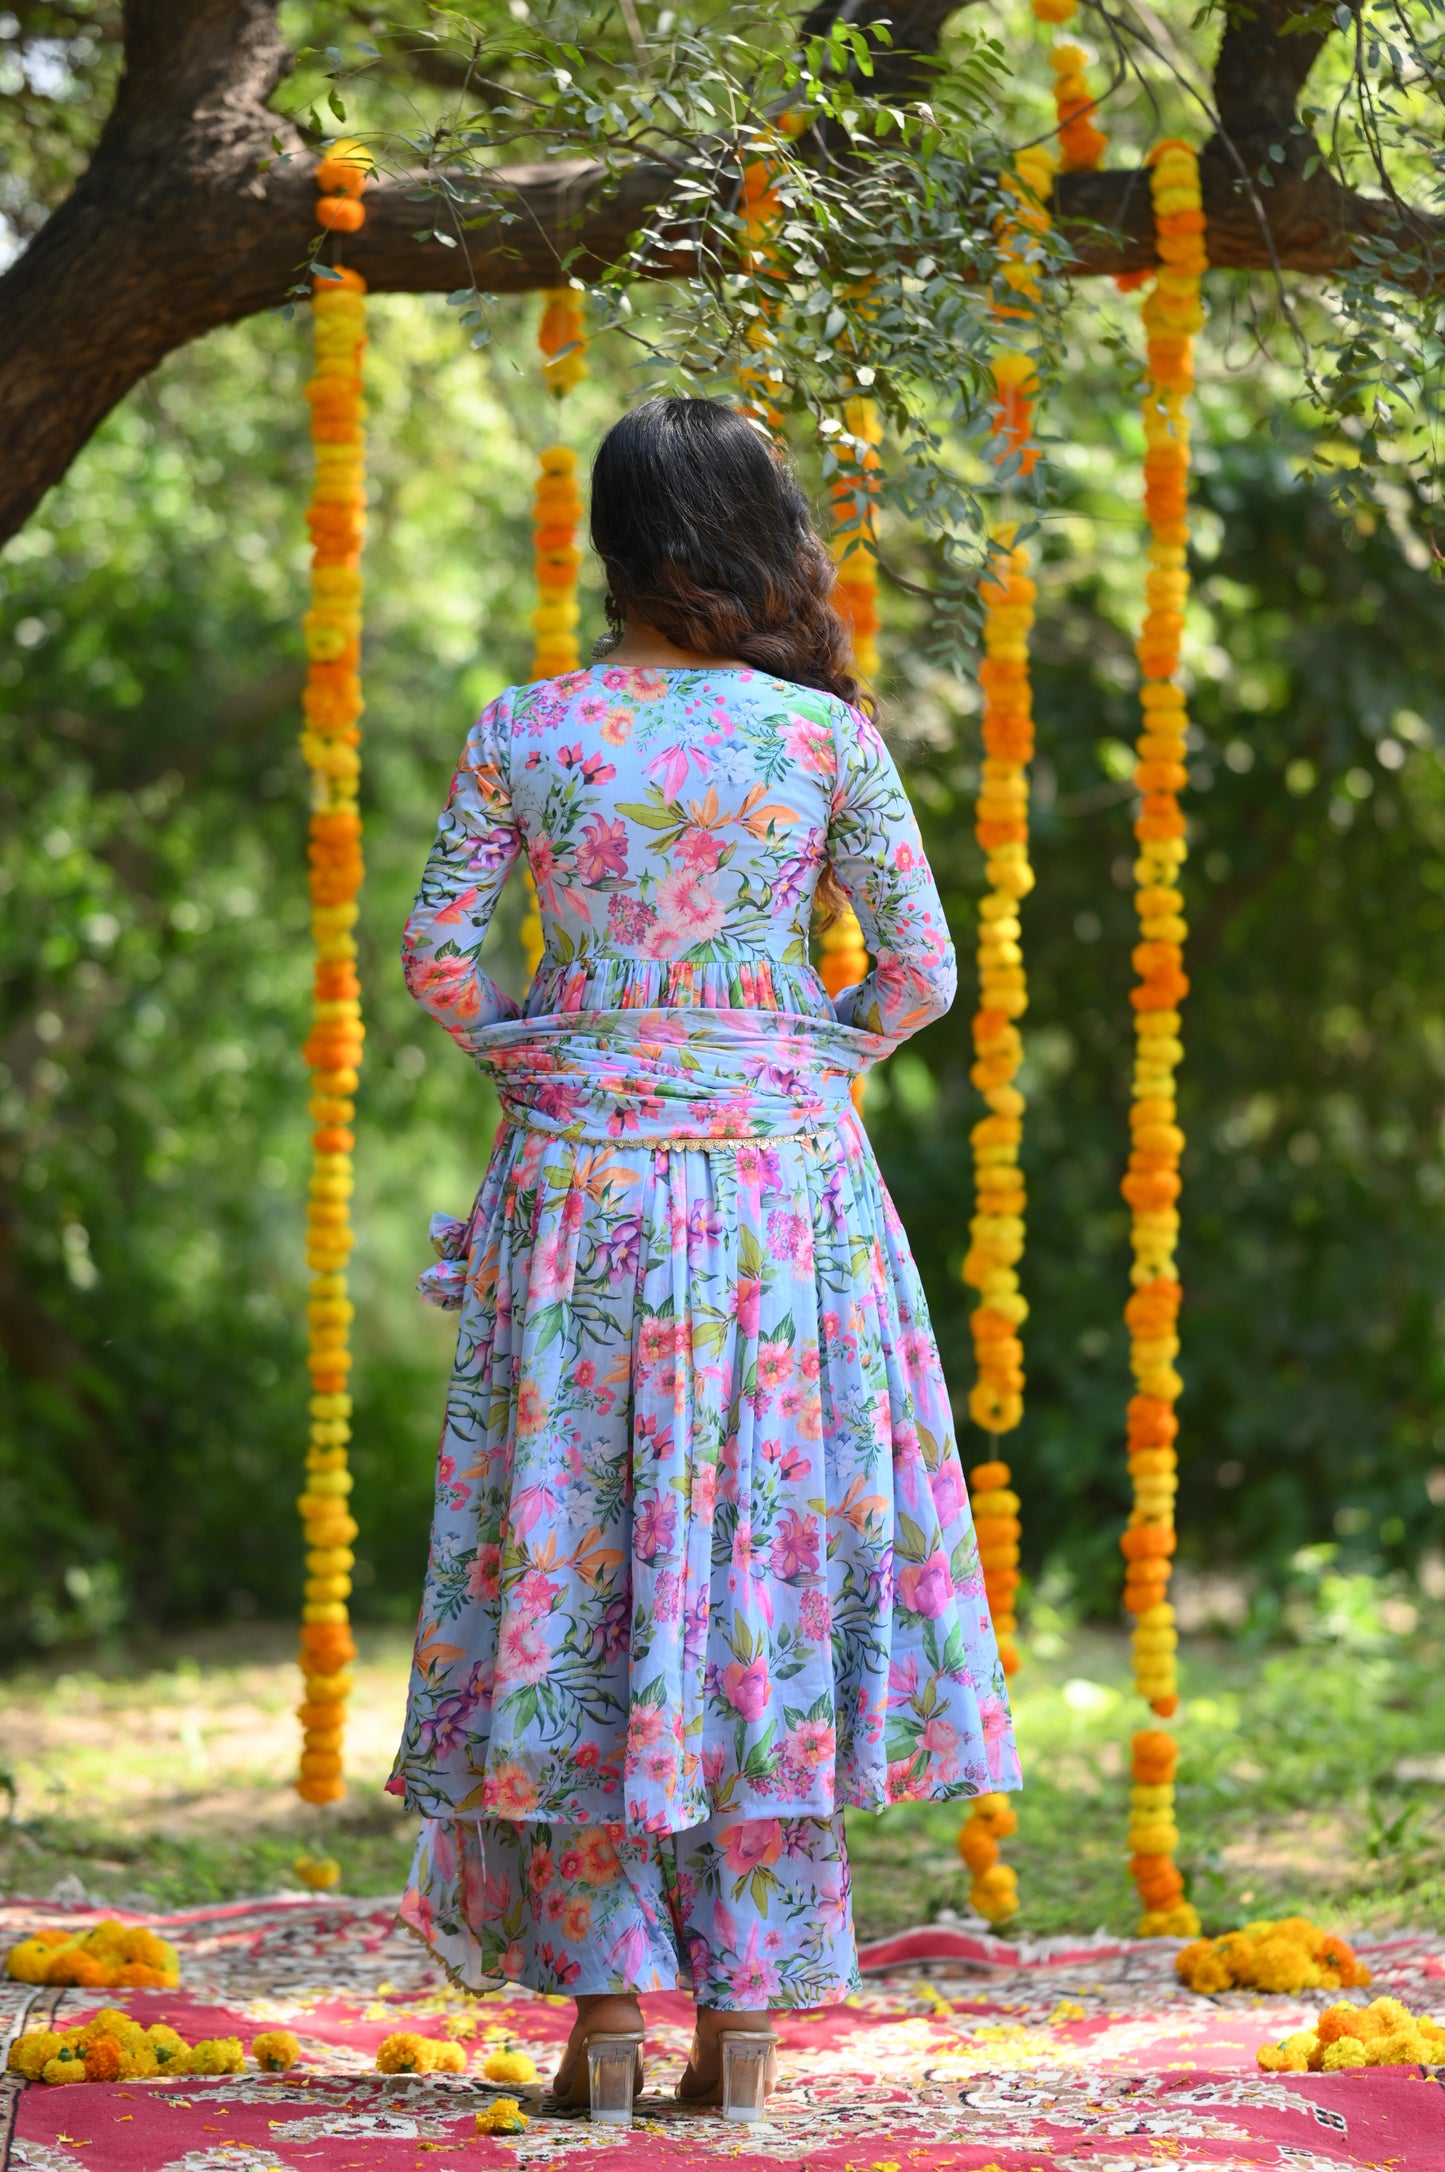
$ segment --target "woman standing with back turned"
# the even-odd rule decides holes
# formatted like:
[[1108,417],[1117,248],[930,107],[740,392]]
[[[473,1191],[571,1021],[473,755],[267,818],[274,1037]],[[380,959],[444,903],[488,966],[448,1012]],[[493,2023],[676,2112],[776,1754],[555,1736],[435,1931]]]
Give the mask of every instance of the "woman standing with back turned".
[[[857,700],[829,562],[792,475],[742,417],[720,402],[657,398],[628,413],[604,439],[593,473],[592,537],[606,570],[614,646],[592,668],[501,694],[470,732],[405,939],[410,990],[496,1080],[505,1120],[469,1221],[433,1224],[441,1259],[422,1286],[462,1311],[407,1724],[391,1787],[425,1820],[403,1914],[458,1983],[476,1991],[505,1980],[577,1996],[578,2018],[553,2091],[599,2116],[627,2116],[641,2064],[640,1992],[691,1984],[699,2020],[682,2096],[752,2117],[773,2080],[771,2011],[840,2000],[857,1982],[842,1809],[1017,1788],[1018,1763],[944,1382],[916,1270],[848,1094],[853,1078],[950,1005],[954,955],[916,825],[893,763]],[[509,866],[524,851],[536,882],[547,946],[523,1012],[480,968],[481,945]],[[855,906],[876,969],[832,1003],[807,960],[810,913],[842,892]]]

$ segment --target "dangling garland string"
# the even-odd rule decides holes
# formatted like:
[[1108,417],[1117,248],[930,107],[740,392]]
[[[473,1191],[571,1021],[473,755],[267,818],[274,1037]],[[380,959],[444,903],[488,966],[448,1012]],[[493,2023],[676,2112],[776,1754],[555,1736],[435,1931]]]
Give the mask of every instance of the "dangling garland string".
[[[1097,104],[1090,91],[1085,72],[1089,57],[1083,48],[1070,42],[1057,43],[1050,56],[1055,78],[1054,93],[1058,123],[1059,165],[1064,172],[1096,170],[1101,162],[1109,139],[1094,123]],[[1077,0],[1033,0],[1032,12],[1037,20],[1057,26],[1071,21],[1077,11]]]
[[[771,326],[772,307],[768,295],[755,282],[745,304],[748,312],[744,338],[750,354],[737,371],[744,397],[744,411],[776,441],[782,436],[783,415],[774,398],[781,385],[781,371],[775,357],[777,337]],[[775,167],[766,154],[747,159],[742,168],[739,211],[740,229],[739,261],[743,272],[754,277],[769,266],[773,258],[768,239],[782,211],[775,187]],[[783,116],[781,133],[794,134],[804,124],[797,116]]]
[[838,564],[837,589],[851,631],[854,660],[858,673],[866,682],[876,680],[879,668],[878,560],[876,555],[877,505],[882,426],[875,400],[859,392],[844,402],[844,432],[840,438],[840,467],[831,489],[834,518],[833,554]]
[[[1176,883],[1187,852],[1179,793],[1187,781],[1185,693],[1177,683],[1187,590],[1189,430],[1186,402],[1193,383],[1193,339],[1202,325],[1201,278],[1207,264],[1197,153],[1187,144],[1168,140],[1150,155],[1150,181],[1161,266],[1143,306],[1148,384],[1143,404],[1145,509],[1150,532],[1147,609],[1136,650],[1143,679],[1135,783],[1141,797],[1134,828],[1139,849],[1134,868],[1140,941],[1133,953],[1136,1051],[1131,1112],[1132,1149],[1122,1191],[1131,1211],[1132,1293],[1126,1308],[1135,1390],[1128,1407],[1128,1446],[1134,1505],[1120,1544],[1126,1559],[1125,1605],[1136,1619],[1132,1645],[1135,1686],[1162,1719],[1178,1709],[1175,1616],[1166,1598],[1175,1544],[1178,1316],[1182,1293],[1176,1262],[1182,1133],[1177,1122],[1174,1073],[1183,1055],[1179,1006],[1190,987],[1183,970],[1184,902]],[[1135,1736],[1129,1836],[1131,1867],[1144,1906],[1140,1935],[1194,1936],[1200,1926],[1175,1863],[1174,1777],[1178,1745],[1156,1728]]]
[[[363,1039],[354,933],[363,871],[359,810],[361,555],[364,521],[364,438],[361,369],[365,340],[365,283],[356,273],[339,267],[312,282],[314,373],[307,386],[316,471],[307,522],[312,538],[311,604],[303,622],[309,661],[301,744],[312,778],[309,862],[315,961],[313,1023],[303,1051],[310,1070],[313,1159],[307,1222],[310,1430],[305,1487],[298,1504],[304,1527],[307,1569],[299,1655],[306,1697],[298,1712],[304,1732],[296,1790],[310,1804],[327,1804],[344,1796],[343,1737],[355,1646],[347,1614],[357,1525],[348,1511],[347,1445],[351,1431],[348,1266],[353,1240],[348,1203],[353,1189],[354,1103]],[[343,140],[317,165],[318,223],[331,232],[355,232],[362,224],[370,157],[359,145]],[[308,1860],[311,1883],[334,1883],[335,1865]]]
[[[744,335],[749,352],[738,372],[745,412],[779,444],[785,420],[775,398],[782,383],[767,295],[754,286]],[[841,472],[832,489],[835,513],[857,533],[860,520],[870,519],[881,430],[875,403],[860,397],[845,404],[845,426],[859,457]],[[765,154],[744,163],[740,191],[740,262],[744,272],[755,275],[771,263],[770,235],[783,209],[775,187],[776,167]],[[866,548],[839,563],[838,587],[852,628],[855,663],[865,679],[877,675],[876,559]],[[868,958],[858,917],[847,905],[818,933],[818,974],[831,999],[862,981],[868,973]],[[804,116],[787,113],[778,125],[781,135],[796,136],[806,124]],[[851,1089],[854,1104],[861,1114],[865,1081],[858,1079]],[[832,546],[836,559],[844,547],[835,536]]]
[[[984,755],[974,832],[985,855],[987,890],[980,903],[978,945],[979,1005],[972,1024],[975,1059],[970,1076],[990,1112],[971,1129],[976,1199],[962,1279],[980,1294],[970,1320],[977,1376],[968,1401],[972,1420],[996,1442],[1022,1418],[1024,1378],[1021,1327],[1028,1314],[1016,1271],[1024,1249],[1026,1192],[1019,1160],[1024,1099],[1015,1082],[1023,1053],[1017,1022],[1028,1006],[1018,907],[1035,882],[1028,858],[1028,764],[1034,749],[1029,649],[1036,591],[1027,548],[1015,542],[1015,524],[1005,519],[993,529],[991,567],[980,587],[985,657],[980,669]],[[970,1483],[981,1564],[1004,1671],[1011,1676],[1019,1666],[1014,1605],[1019,1578],[1020,1502],[1008,1463],[996,1455],[972,1469]],[[1001,183],[1013,203],[1000,234],[1003,282],[1020,301],[994,304],[1000,321],[1028,320],[1041,298],[1035,238],[1047,229],[1054,162],[1044,148],[1021,151]],[[1016,1815],[1003,1797],[988,1794],[975,1801],[957,1844],[972,1873],[971,1905],[990,1921],[1001,1921],[1018,1911],[1017,1873],[1000,1858],[999,1841],[1015,1829]],[[992,357],[996,391],[995,430],[1002,461],[1016,456],[1019,472],[1030,473],[1039,455],[1030,439],[1036,380],[1029,356],[1000,342]]]
[[[559,441],[539,453],[539,472],[534,495],[534,561],[538,603],[531,616],[536,644],[530,673],[533,680],[561,675],[578,669],[578,576],[582,557],[577,532],[582,510],[575,451]],[[558,403],[587,375],[585,317],[582,293],[570,287],[545,290],[538,339],[544,382]],[[544,939],[535,887],[529,871],[524,876],[526,901],[520,933],[526,974],[530,984],[541,961]]]
[[[560,442],[548,446],[539,454],[539,473],[534,496],[534,560],[539,602],[530,619],[537,637],[531,675],[535,679],[557,676],[578,668],[577,587],[581,558],[576,529],[582,512],[575,451]],[[558,403],[587,375],[585,321],[581,292],[568,287],[546,290],[538,338],[544,381]]]

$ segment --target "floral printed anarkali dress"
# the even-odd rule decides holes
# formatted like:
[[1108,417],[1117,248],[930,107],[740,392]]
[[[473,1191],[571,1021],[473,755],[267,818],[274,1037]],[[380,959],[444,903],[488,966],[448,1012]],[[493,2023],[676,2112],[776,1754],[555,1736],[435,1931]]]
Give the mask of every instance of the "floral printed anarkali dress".
[[[953,946],[893,760],[864,714],[827,695],[742,668],[645,671],[603,665],[500,695],[470,733],[405,936],[408,987],[497,1083],[505,1119],[468,1221],[436,1217],[425,1292],[461,1313],[441,1448],[432,1541],[403,1741],[391,1785],[426,1820],[403,1914],[468,1986],[513,1976],[549,1991],[687,1982],[717,2005],[814,2003],[847,1990],[854,1973],[840,1810],[1018,1787],[1012,1729],[940,1364],[915,1266],[848,1094],[853,1078],[950,1005]],[[537,887],[547,948],[522,1012],[478,962],[506,871],[524,850]],[[855,905],[876,969],[832,1003],[807,960],[812,893],[828,861]]]

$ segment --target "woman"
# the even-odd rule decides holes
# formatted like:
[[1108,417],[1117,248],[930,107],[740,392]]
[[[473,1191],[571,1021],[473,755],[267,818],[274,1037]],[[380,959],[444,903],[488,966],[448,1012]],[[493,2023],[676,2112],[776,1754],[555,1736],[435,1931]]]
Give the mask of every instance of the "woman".
[[[458,1983],[473,1989],[508,1980],[578,1996],[578,2022],[553,2088],[569,2103],[613,2081],[628,2096],[642,2032],[637,1992],[691,1983],[699,2029],[681,2095],[718,2103],[726,2046],[735,2101],[773,2010],[840,2000],[857,1982],[842,1810],[1018,1787],[1010,1720],[937,1350],[906,1241],[849,1100],[852,1079],[949,1007],[956,975],[944,916],[898,773],[858,701],[830,566],[793,476],[742,418],[720,402],[659,398],[627,414],[604,439],[593,473],[592,538],[607,573],[612,646],[592,668],[501,694],[470,733],[405,938],[408,987],[496,1081],[505,1118],[470,1220],[433,1226],[442,1261],[422,1282],[463,1316],[441,1447],[432,1547],[404,1737],[391,1785],[425,1820],[403,1913]],[[547,948],[522,1012],[478,962],[507,868],[524,852],[537,887]],[[843,893],[856,909],[876,969],[832,1003],[807,960],[810,916]]]

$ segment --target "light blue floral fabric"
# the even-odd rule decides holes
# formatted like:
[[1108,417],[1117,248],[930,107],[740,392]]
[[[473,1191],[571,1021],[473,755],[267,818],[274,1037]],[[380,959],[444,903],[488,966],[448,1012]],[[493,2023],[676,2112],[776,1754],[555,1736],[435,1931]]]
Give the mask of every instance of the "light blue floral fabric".
[[[429,1820],[533,1821],[644,1838],[723,1819],[831,1820],[840,1806],[964,1796],[1020,1784],[1012,1730],[941,1368],[915,1266],[848,1094],[851,1080],[952,1001],[955,962],[939,900],[894,763],[866,716],[832,697],[745,669],[640,672],[605,665],[499,696],[470,733],[405,938],[409,987],[497,1083],[505,1119],[471,1215],[436,1223],[428,1294],[460,1308],[458,1345],[439,1458],[434,1528],[404,1735],[391,1786]],[[547,951],[521,1011],[482,968],[482,944],[508,869],[524,851],[537,885]],[[830,861],[855,905],[875,968],[833,1004],[807,960],[813,889]]]
[[400,1913],[462,1987],[473,1992],[516,1981],[542,1992],[569,1995],[690,1988],[697,2003],[727,2011],[820,2006],[840,2000],[858,1985],[849,1868],[841,1814],[827,1819],[711,1820],[674,1835],[627,1838],[620,1826],[580,1828],[493,1819],[427,1824]]

